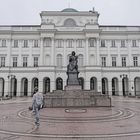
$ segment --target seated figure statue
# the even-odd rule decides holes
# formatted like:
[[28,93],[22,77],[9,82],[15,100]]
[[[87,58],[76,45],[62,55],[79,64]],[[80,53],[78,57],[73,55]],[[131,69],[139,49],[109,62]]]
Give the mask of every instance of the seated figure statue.
[[69,58],[69,63],[67,67],[67,72],[78,72],[78,64],[77,66],[78,60],[78,56],[75,56],[75,52],[73,50],[72,53],[70,57]]

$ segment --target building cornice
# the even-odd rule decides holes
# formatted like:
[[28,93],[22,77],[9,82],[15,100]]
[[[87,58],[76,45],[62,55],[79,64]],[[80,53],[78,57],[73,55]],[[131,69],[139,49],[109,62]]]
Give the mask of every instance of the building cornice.
[[40,14],[41,18],[43,16],[99,16],[98,12],[90,12],[86,11],[74,12],[68,12],[54,11],[42,11]]

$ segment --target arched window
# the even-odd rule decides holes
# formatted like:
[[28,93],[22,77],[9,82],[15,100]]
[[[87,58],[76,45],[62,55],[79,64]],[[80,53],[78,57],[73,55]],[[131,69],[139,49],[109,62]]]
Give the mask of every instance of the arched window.
[[34,89],[37,88],[38,88],[38,83],[39,85],[38,81],[38,78],[33,78],[32,83],[32,93],[34,93]]
[[90,80],[90,90],[98,91],[97,90],[97,79],[94,77],[93,76]]
[[117,78],[113,78],[112,81],[112,95],[118,95],[119,94],[118,87],[118,79]]
[[45,79],[44,77],[43,84],[43,93],[51,92],[50,91],[50,78],[46,77]]
[[64,22],[64,26],[68,27],[72,27],[76,26],[76,24],[75,20],[74,20],[70,18],[66,19]]
[[62,67],[62,56],[63,55],[59,54],[57,56],[57,65],[58,67]]
[[0,97],[4,96],[4,79],[2,78],[0,78]]
[[28,96],[28,79],[27,78],[23,78],[21,82],[22,82],[21,92],[21,96]]
[[140,96],[140,77],[136,77],[134,80],[134,87],[132,87],[132,90],[134,88],[135,94],[136,96]]
[[61,79],[60,77],[56,79],[56,90],[63,90],[63,82],[62,77]]
[[84,88],[84,78],[80,77],[79,79],[78,77],[79,82],[79,86],[80,84],[83,90]]
[[15,78],[11,78],[11,82],[9,83],[11,83],[10,88],[10,97],[18,95],[17,94],[17,79]]
[[107,78],[102,78],[102,94],[108,94],[108,82]]

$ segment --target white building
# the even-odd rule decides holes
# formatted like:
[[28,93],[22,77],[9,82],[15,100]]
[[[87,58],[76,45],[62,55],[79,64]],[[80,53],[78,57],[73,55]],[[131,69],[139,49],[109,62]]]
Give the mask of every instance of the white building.
[[35,87],[38,86],[40,91],[45,93],[53,90],[60,89],[58,90],[64,89],[67,79],[67,74],[66,74],[68,62],[68,58],[72,51],[75,51],[78,56],[79,74],[79,79],[83,89],[87,90],[91,89],[103,93],[101,94],[118,95],[125,95],[123,96],[131,95],[135,96],[140,95],[140,26],[111,26],[113,25],[104,26],[98,24],[99,13],[95,11],[78,11],[72,8],[68,8],[61,11],[45,11],[41,12],[41,24],[34,26],[21,26],[0,26],[0,66],[1,64],[0,73],[0,96],[31,96]]

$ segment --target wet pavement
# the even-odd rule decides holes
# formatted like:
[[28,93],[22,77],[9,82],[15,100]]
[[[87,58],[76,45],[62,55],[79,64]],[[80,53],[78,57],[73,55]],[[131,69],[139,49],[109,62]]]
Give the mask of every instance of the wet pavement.
[[121,97],[112,97],[112,107],[80,108],[45,108],[40,110],[40,126],[38,130],[34,124],[34,120],[32,112],[27,109],[31,104],[31,98],[27,98],[21,97],[23,98],[14,98],[7,100],[0,101],[0,140],[59,140],[116,140],[140,140],[140,99],[135,98]]

